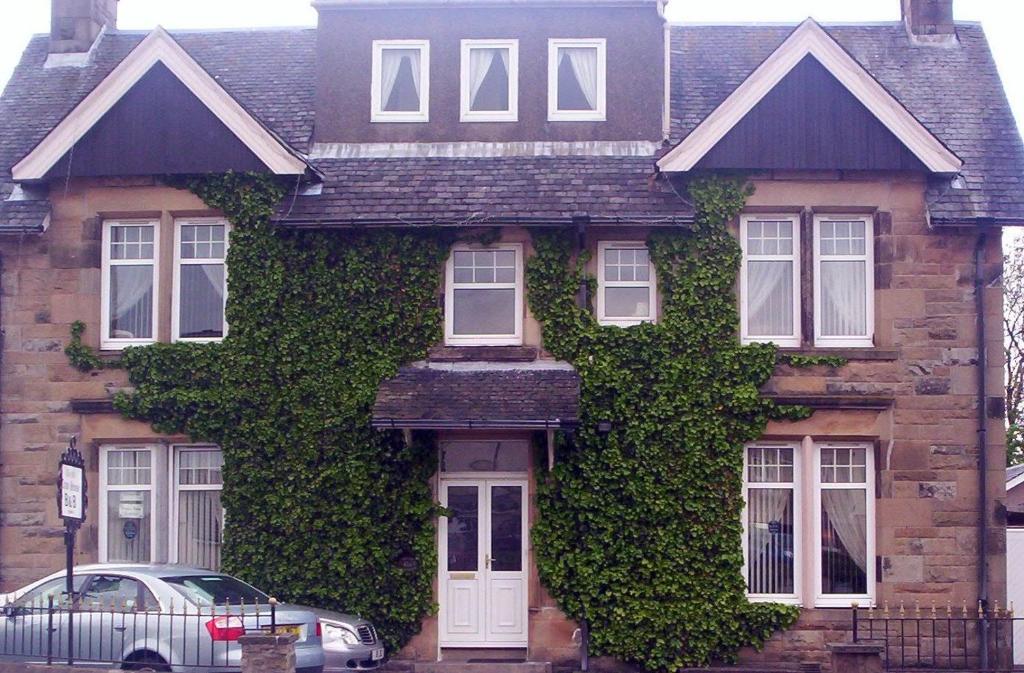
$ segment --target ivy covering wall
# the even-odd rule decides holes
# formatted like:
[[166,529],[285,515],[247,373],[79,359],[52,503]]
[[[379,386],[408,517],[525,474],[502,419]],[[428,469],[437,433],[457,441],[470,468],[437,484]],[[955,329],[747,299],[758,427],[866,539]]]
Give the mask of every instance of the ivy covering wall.
[[[270,215],[285,193],[270,178],[230,173],[182,183],[212,207],[223,210],[233,224],[228,255],[230,335],[221,344],[161,344],[125,350],[121,362],[137,392],[115,398],[115,407],[128,417],[150,421],[159,432],[181,433],[222,446],[225,463],[222,500],[227,510],[223,568],[289,601],[360,614],[372,620],[392,651],[407,642],[434,607],[431,583],[436,574],[435,523],[438,510],[429,486],[436,462],[434,447],[417,442],[408,448],[397,434],[370,428],[371,409],[380,380],[396,373],[400,364],[420,358],[441,338],[441,315],[437,301],[441,267],[450,247],[447,237],[436,232],[415,233],[289,232],[272,229]],[[83,368],[95,365],[74,338],[68,355]]]
[[[229,253],[228,338],[217,344],[163,344],[127,349],[118,365],[126,368],[136,392],[117,396],[114,406],[128,417],[150,421],[155,429],[221,445],[225,460],[223,499],[227,512],[223,568],[289,600],[358,613],[374,621],[392,651],[406,643],[433,609],[432,582],[437,570],[434,522],[440,513],[429,488],[437,457],[429,436],[407,445],[394,433],[371,430],[370,415],[378,384],[441,340],[442,316],[437,304],[441,269],[453,238],[439,232],[275,231],[269,219],[285,190],[271,178],[227,173],[179,183],[228,216],[234,226]],[[543,583],[570,617],[589,622],[593,653],[610,655],[658,671],[732,658],[741,646],[758,644],[796,619],[795,607],[747,602],[741,572],[742,444],[760,437],[769,418],[804,418],[808,409],[779,407],[758,393],[777,363],[773,345],[739,345],[734,287],[741,251],[725,225],[741,208],[749,191],[742,181],[709,179],[690,184],[697,214],[695,227],[652,236],[649,242],[662,298],[660,322],[627,328],[602,327],[575,300],[581,282],[594,286],[566,235],[554,232],[533,235],[537,254],[527,262],[527,296],[549,352],[575,365],[582,379],[580,430],[560,447],[556,469],[539,483],[540,516],[531,533]],[[76,325],[66,354],[82,371],[106,365],[81,343],[81,325]],[[598,420],[612,422],[611,433],[597,433]]]
[[[796,607],[747,602],[742,574],[741,521],[743,444],[761,437],[769,418],[800,418],[810,413],[804,408],[779,407],[758,392],[774,371],[777,350],[771,345],[739,345],[734,286],[742,254],[726,223],[741,210],[749,191],[743,182],[708,178],[690,184],[689,192],[697,210],[695,226],[689,231],[653,235],[649,242],[662,300],[659,322],[626,328],[598,326],[592,312],[576,306],[585,257],[573,259],[570,237],[555,233],[533,239],[538,254],[527,262],[528,301],[543,330],[545,347],[556,357],[572,362],[581,376],[581,425],[573,440],[562,445],[553,473],[539,487],[539,519],[532,532],[541,580],[569,616],[589,623],[592,653],[614,656],[659,671],[732,659],[741,646],[761,644],[776,630],[791,624],[797,617]],[[598,432],[599,421],[612,421],[609,434]]]

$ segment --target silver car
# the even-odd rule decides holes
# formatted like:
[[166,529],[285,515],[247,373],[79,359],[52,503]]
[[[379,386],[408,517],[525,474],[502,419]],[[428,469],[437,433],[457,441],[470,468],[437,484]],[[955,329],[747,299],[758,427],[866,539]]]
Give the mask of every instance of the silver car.
[[379,668],[385,661],[385,648],[372,623],[360,617],[314,608],[306,608],[318,615],[322,628],[323,646],[325,657],[325,673],[339,673],[345,671],[368,670]]
[[[236,671],[241,669],[241,649],[237,638],[247,633],[268,632],[273,625],[268,595],[229,575],[193,568],[174,566],[101,564],[76,567],[74,573],[76,600],[73,612],[66,596],[66,574],[60,571],[18,590],[0,601],[4,611],[0,619],[0,655],[26,661],[68,661],[70,652],[75,663],[120,664],[124,669],[202,673]],[[274,609],[273,626],[276,632],[296,634],[296,668],[301,673],[320,673],[325,665],[320,623],[313,611],[283,603]]]

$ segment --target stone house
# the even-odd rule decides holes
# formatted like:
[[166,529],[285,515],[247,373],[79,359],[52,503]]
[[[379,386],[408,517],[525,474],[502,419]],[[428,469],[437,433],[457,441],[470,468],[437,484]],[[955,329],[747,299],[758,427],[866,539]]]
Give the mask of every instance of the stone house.
[[842,356],[842,368],[780,366],[764,391],[775,399],[816,409],[807,421],[770,423],[762,440],[746,447],[745,565],[750,598],[801,605],[799,623],[743,659],[752,663],[825,662],[827,643],[848,639],[850,605],[1005,602],[1005,455],[1002,410],[1000,226],[1024,224],[1024,150],[980,25],[953,21],[951,1],[902,0],[902,22],[831,25],[673,25],[664,21],[662,0],[317,0],[317,28],[139,33],[116,29],[116,0],[54,3],[53,31],[33,38],[0,101],[0,214],[2,365],[0,369],[0,589],[12,590],[61,565],[64,553],[53,494],[56,459],[72,435],[85,450],[93,496],[78,561],[178,562],[217,569],[221,549],[220,451],[115,414],[110,396],[128,383],[119,370],[80,373],[63,353],[74,321],[86,323],[85,342],[103,355],[154,342],[222,340],[230,224],[191,193],[166,186],[160,177],[237,170],[278,174],[297,185],[275,220],[279,228],[498,227],[497,241],[456,246],[439,276],[446,334],[426,358],[381,384],[372,422],[380,429],[437,431],[441,467],[432,486],[452,514],[439,520],[437,610],[399,657],[422,662],[484,656],[562,662],[578,658],[578,625],[565,617],[538,579],[529,541],[536,467],[528,456],[539,429],[549,437],[578,423],[579,383],[572,368],[545,353],[541,329],[525,302],[523,272],[535,226],[571,228],[591,255],[599,322],[624,327],[659,319],[659,290],[645,241],[652,230],[692,223],[694,213],[672,181],[698,171],[745,171],[757,189],[733,227],[744,251],[738,291],[743,342],[773,341],[790,354]]

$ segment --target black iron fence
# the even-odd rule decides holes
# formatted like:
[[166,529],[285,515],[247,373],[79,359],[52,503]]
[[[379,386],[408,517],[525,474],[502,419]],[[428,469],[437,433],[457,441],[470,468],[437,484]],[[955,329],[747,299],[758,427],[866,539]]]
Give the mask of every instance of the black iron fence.
[[997,602],[990,608],[946,605],[940,608],[934,604],[926,607],[916,604],[909,608],[902,604],[893,610],[888,607],[861,609],[854,605],[852,612],[853,642],[877,644],[881,646],[884,666],[887,671],[991,671],[995,673],[1024,670],[1014,666],[1014,648],[1024,644],[1018,642],[1024,633],[1024,617],[1015,616],[1012,609],[1001,610]]
[[241,668],[241,648],[238,641],[242,635],[254,633],[276,633],[299,628],[295,626],[277,626],[276,601],[265,603],[235,603],[198,607],[184,600],[166,605],[129,606],[124,603],[102,605],[95,602],[56,600],[51,596],[44,605],[20,605],[16,603],[4,606],[0,615],[0,658],[39,663],[75,663],[109,664],[130,669],[150,669],[160,671],[185,668],[192,673]]

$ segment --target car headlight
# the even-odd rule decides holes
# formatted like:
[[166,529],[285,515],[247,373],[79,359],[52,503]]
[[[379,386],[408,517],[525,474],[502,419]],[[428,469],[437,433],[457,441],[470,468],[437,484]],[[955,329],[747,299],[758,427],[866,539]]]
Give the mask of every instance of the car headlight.
[[335,642],[340,642],[349,645],[358,645],[360,642],[356,634],[343,626],[322,622],[322,631],[324,644]]

